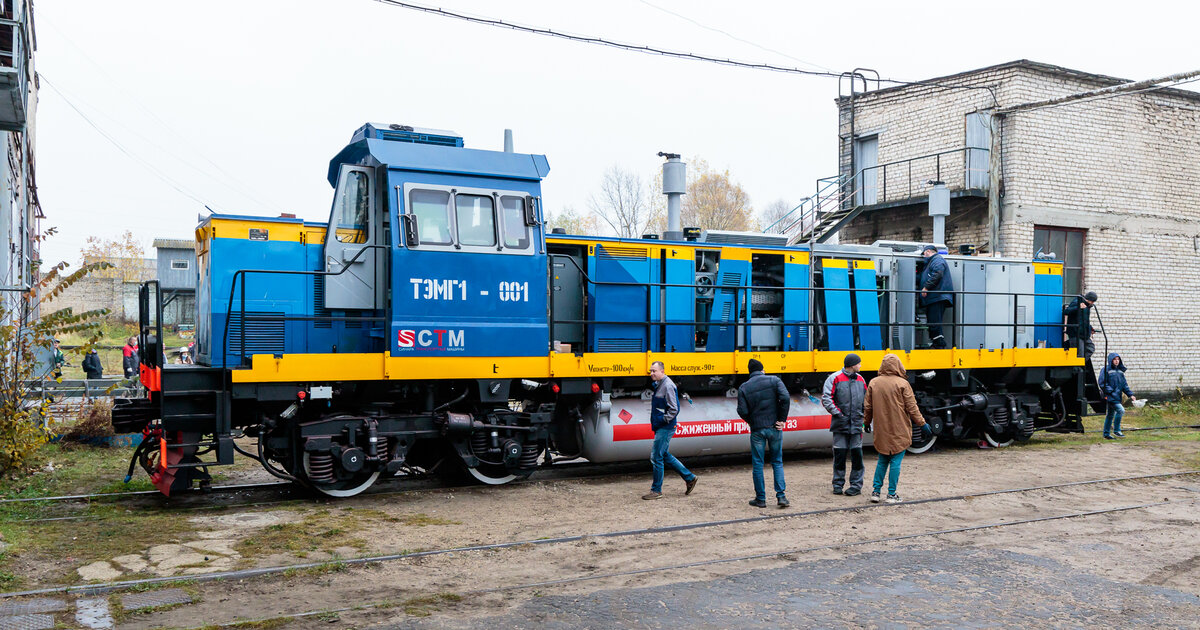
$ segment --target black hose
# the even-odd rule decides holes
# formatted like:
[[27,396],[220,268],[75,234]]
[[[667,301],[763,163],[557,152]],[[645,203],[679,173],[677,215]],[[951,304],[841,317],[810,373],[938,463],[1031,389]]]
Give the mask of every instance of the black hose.
[[135,450],[130,460],[125,478],[124,483],[128,484],[131,480],[139,458],[143,455],[143,451],[147,450],[150,440],[147,438],[141,442]]
[[295,476],[279,470],[274,467],[264,455],[264,444],[266,436],[266,431],[260,432],[257,444],[258,457],[257,458],[265,470],[269,473],[278,478],[285,480],[299,483],[299,481]]
[[433,410],[433,413],[437,413],[447,408],[464,400],[468,395],[470,391],[470,388],[465,388],[463,393],[455,399],[441,405]]

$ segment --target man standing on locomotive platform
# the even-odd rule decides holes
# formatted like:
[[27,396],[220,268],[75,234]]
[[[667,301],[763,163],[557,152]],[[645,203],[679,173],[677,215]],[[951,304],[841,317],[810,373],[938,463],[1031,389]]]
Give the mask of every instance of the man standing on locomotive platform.
[[778,506],[783,509],[791,505],[785,494],[786,487],[782,462],[782,432],[785,426],[791,402],[789,393],[779,376],[765,375],[761,362],[752,358],[748,362],[750,378],[739,387],[737,413],[749,425],[750,431],[753,479],[756,497],[748,503],[753,507],[766,508],[764,473],[764,461],[768,459],[772,466],[774,487]]
[[927,244],[923,251],[926,263],[919,280],[921,292],[920,303],[925,307],[930,338],[932,348],[937,349],[947,348],[942,325],[945,308],[953,305],[953,284],[948,265],[935,246]]
[[842,494],[845,481],[845,465],[848,454],[851,462],[850,486],[843,492],[847,496],[860,495],[865,470],[862,447],[864,424],[863,410],[866,388],[866,382],[860,374],[861,360],[858,355],[851,353],[846,355],[843,369],[829,375],[824,384],[821,397],[822,406],[831,414],[830,430],[833,435],[833,494]]
[[1078,349],[1078,356],[1090,359],[1095,349],[1092,337],[1094,330],[1090,324],[1090,315],[1093,307],[1098,299],[1098,295],[1093,291],[1089,291],[1085,294],[1077,296],[1063,309],[1065,320],[1066,347],[1073,347]]
[[655,389],[651,399],[651,427],[655,435],[651,456],[653,475],[651,491],[643,496],[644,501],[662,498],[662,486],[664,475],[664,465],[669,465],[682,477],[686,484],[685,495],[691,495],[699,478],[691,472],[669,452],[669,443],[676,429],[676,420],[679,410],[677,388],[671,379],[665,375],[665,365],[660,361],[654,361],[649,372]]

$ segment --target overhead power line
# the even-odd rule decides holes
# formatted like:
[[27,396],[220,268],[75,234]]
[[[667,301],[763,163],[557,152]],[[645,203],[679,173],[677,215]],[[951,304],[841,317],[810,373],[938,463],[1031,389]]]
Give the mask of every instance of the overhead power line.
[[44,73],[39,72],[37,77],[63,99],[65,103],[81,117],[86,123],[128,157],[144,167],[173,189],[203,206],[208,204],[189,191],[180,183],[171,178],[157,168],[150,162],[134,154],[111,135],[98,125],[78,107],[58,88],[48,79]]
[[670,50],[654,46],[625,43],[598,37],[569,34],[550,29],[523,25],[490,18],[478,17],[398,0],[374,0],[382,4],[418,11],[477,24],[512,30],[532,34],[641,53],[717,64],[748,69],[765,70],[789,74],[838,78],[842,73],[827,71],[819,71],[723,58]]
[[798,58],[778,50],[763,46],[755,42],[739,37],[719,28],[712,27],[702,23],[694,19],[671,10],[652,3],[646,0],[638,0],[643,4],[659,11],[673,16],[706,30],[720,34],[739,42],[752,46],[761,50],[782,56],[804,64],[810,66],[831,72],[834,71],[832,69],[821,65]]

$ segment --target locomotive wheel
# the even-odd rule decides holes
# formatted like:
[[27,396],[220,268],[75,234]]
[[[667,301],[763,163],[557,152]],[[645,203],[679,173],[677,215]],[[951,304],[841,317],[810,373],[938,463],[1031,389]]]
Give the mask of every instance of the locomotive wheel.
[[1003,440],[990,432],[985,430],[983,436],[986,442],[991,446],[997,448],[1001,448],[1009,446],[1014,442],[1014,438],[1010,437],[1005,440]]
[[340,498],[351,497],[361,493],[374,484],[380,475],[380,471],[370,472],[361,472],[356,474],[349,479],[341,480],[331,483],[320,483],[312,481],[310,477],[310,454],[306,451],[303,456],[304,474],[304,482],[307,486],[320,493],[331,497]]
[[512,474],[503,466],[484,464],[471,468],[466,468],[467,472],[475,479],[480,482],[489,485],[502,485],[523,477]]
[[938,437],[937,435],[933,435],[928,441],[919,444],[914,440],[913,444],[907,448],[907,452],[914,454],[920,454],[929,451],[937,441]]

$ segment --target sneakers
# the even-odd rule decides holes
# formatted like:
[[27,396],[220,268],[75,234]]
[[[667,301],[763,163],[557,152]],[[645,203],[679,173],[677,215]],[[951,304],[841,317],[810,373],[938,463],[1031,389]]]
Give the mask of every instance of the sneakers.
[[849,488],[844,493],[845,496],[856,496],[862,493],[860,490],[855,488]]
[[760,508],[765,508],[766,504],[765,500],[753,499],[748,502],[750,506]]
[[1112,436],[1113,435],[1111,435],[1107,434],[1103,435],[1103,438],[1107,440],[1112,440],[1117,439]]
[[870,502],[876,503],[880,502],[881,497],[879,491],[873,491],[870,498]]
[[842,495],[844,490],[840,487],[834,487],[832,491],[833,495]]
[[900,503],[902,500],[898,495],[894,494],[889,494],[886,499],[886,502],[890,504]]
[[698,476],[693,476],[692,480],[686,482],[686,486],[685,495],[690,495],[693,491],[696,485],[698,480]]
[[661,492],[656,492],[652,491],[642,496],[642,500],[654,500],[659,499],[663,496]]
[[790,501],[785,497],[779,497],[777,500],[778,508],[786,508],[790,506]]
[[1119,431],[1118,431],[1114,433],[1114,436],[1118,438],[1122,438],[1126,437],[1124,433]]

